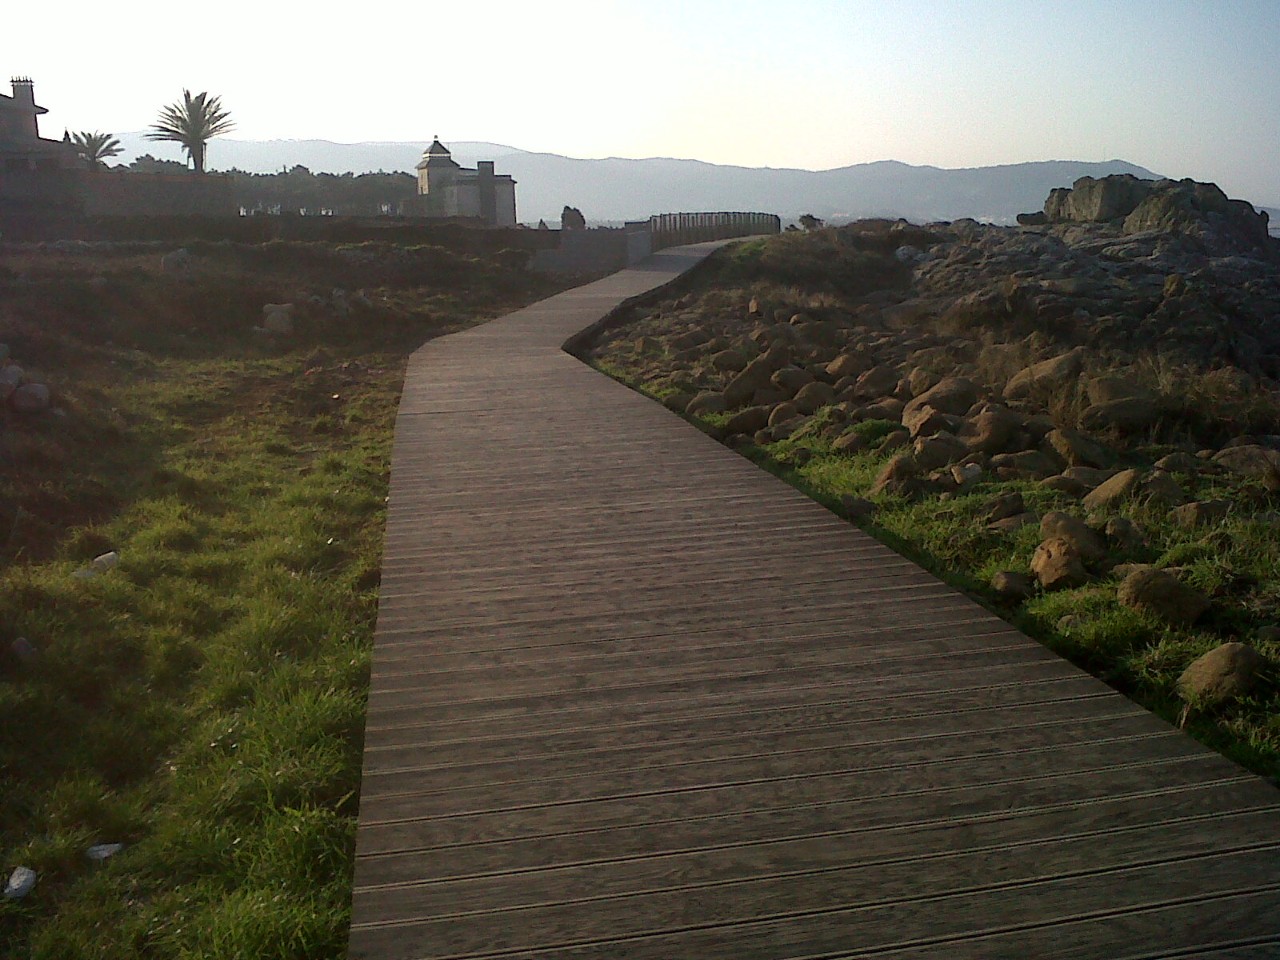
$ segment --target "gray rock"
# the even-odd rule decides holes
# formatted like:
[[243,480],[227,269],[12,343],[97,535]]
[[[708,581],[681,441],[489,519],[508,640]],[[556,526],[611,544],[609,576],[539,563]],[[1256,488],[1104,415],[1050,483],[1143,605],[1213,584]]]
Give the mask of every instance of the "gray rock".
[[1195,588],[1185,584],[1176,577],[1165,571],[1153,568],[1133,572],[1124,578],[1117,591],[1117,598],[1124,605],[1153,615],[1169,623],[1182,624],[1191,624],[1207,611],[1211,604],[1209,598]]
[[1071,497],[1081,497],[1091,489],[1079,481],[1065,475],[1055,475],[1039,481],[1041,486],[1064,494]]
[[20,899],[28,895],[34,887],[37,881],[37,875],[34,870],[24,866],[17,866],[10,875],[3,890],[3,896],[7,899]]
[[19,386],[10,394],[8,400],[9,406],[17,412],[30,415],[42,412],[49,408],[51,401],[51,394],[47,385],[40,383],[27,383]]
[[1254,636],[1257,641],[1261,643],[1280,643],[1280,625],[1265,625],[1256,630]]
[[1219,704],[1248,694],[1258,686],[1269,666],[1267,658],[1254,648],[1240,642],[1230,642],[1217,647],[1193,661],[1178,678],[1177,689],[1184,700],[1204,705]]

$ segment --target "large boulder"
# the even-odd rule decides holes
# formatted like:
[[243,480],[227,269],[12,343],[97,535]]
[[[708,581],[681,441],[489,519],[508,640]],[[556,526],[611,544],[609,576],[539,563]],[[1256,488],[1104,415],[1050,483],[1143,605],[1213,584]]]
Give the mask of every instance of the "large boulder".
[[1209,598],[1195,588],[1183,583],[1176,577],[1162,570],[1150,568],[1136,570],[1124,578],[1117,591],[1117,598],[1124,605],[1153,615],[1169,623],[1182,624],[1194,623],[1211,605]]
[[1251,646],[1238,642],[1230,642],[1217,647],[1193,661],[1182,673],[1177,682],[1178,693],[1186,700],[1206,705],[1221,703],[1247,694],[1255,689],[1269,667],[1268,659]]
[[1129,174],[1107,176],[1096,179],[1088,176],[1077,179],[1071,189],[1061,188],[1052,190],[1045,204],[1044,212],[1049,222],[1106,222],[1125,217],[1134,211],[1150,194],[1156,181],[1140,179]]

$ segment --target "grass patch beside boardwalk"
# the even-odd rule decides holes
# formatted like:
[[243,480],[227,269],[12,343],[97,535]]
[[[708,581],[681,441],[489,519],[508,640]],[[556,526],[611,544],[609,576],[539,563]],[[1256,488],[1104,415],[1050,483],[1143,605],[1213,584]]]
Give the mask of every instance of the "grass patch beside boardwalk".
[[[0,872],[27,865],[40,875],[31,895],[0,902],[0,956],[47,958],[210,957],[340,958],[345,951],[368,668],[377,596],[392,431],[405,358],[421,341],[550,293],[542,282],[494,264],[491,284],[447,292],[405,281],[370,290],[370,305],[347,323],[318,318],[278,345],[250,332],[260,295],[237,310],[237,273],[214,270],[191,281],[226,312],[193,319],[189,294],[165,301],[166,280],[102,261],[56,266],[32,256],[45,273],[10,298],[7,335],[27,364],[41,359],[65,412],[8,426],[5,495],[22,506],[0,586]],[[37,330],[20,317],[30,286],[96,270],[123,301],[148,304],[150,323],[100,321],[124,334],[106,344],[98,327],[75,318]],[[287,259],[244,280],[279,301],[310,291]],[[87,580],[75,575],[108,549],[119,552],[119,565]],[[91,845],[126,845],[104,862],[85,856]]]

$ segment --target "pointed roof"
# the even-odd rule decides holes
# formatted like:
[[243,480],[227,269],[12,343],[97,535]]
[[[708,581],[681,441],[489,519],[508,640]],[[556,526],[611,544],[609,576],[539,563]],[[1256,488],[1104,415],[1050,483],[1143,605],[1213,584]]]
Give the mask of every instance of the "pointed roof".
[[451,158],[451,152],[436,137],[424,153],[423,158],[416,166],[416,170],[422,170],[429,166],[434,168],[441,167],[461,167]]

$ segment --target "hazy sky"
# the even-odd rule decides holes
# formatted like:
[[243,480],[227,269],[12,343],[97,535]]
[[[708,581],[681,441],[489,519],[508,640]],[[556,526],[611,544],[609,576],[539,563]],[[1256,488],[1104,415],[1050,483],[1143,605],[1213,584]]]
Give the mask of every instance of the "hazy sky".
[[350,4],[335,16],[321,6],[221,0],[211,3],[76,4],[75,13],[32,3],[7,5],[0,43],[0,73],[32,75],[47,137],[64,129],[141,130],[184,88],[221,94],[242,139],[483,140],[571,156],[684,157],[722,163],[819,169],[884,159],[952,168],[1049,159],[1125,159],[1167,175],[1218,181],[1230,195],[1280,206],[1280,0],[704,0],[543,0]]

